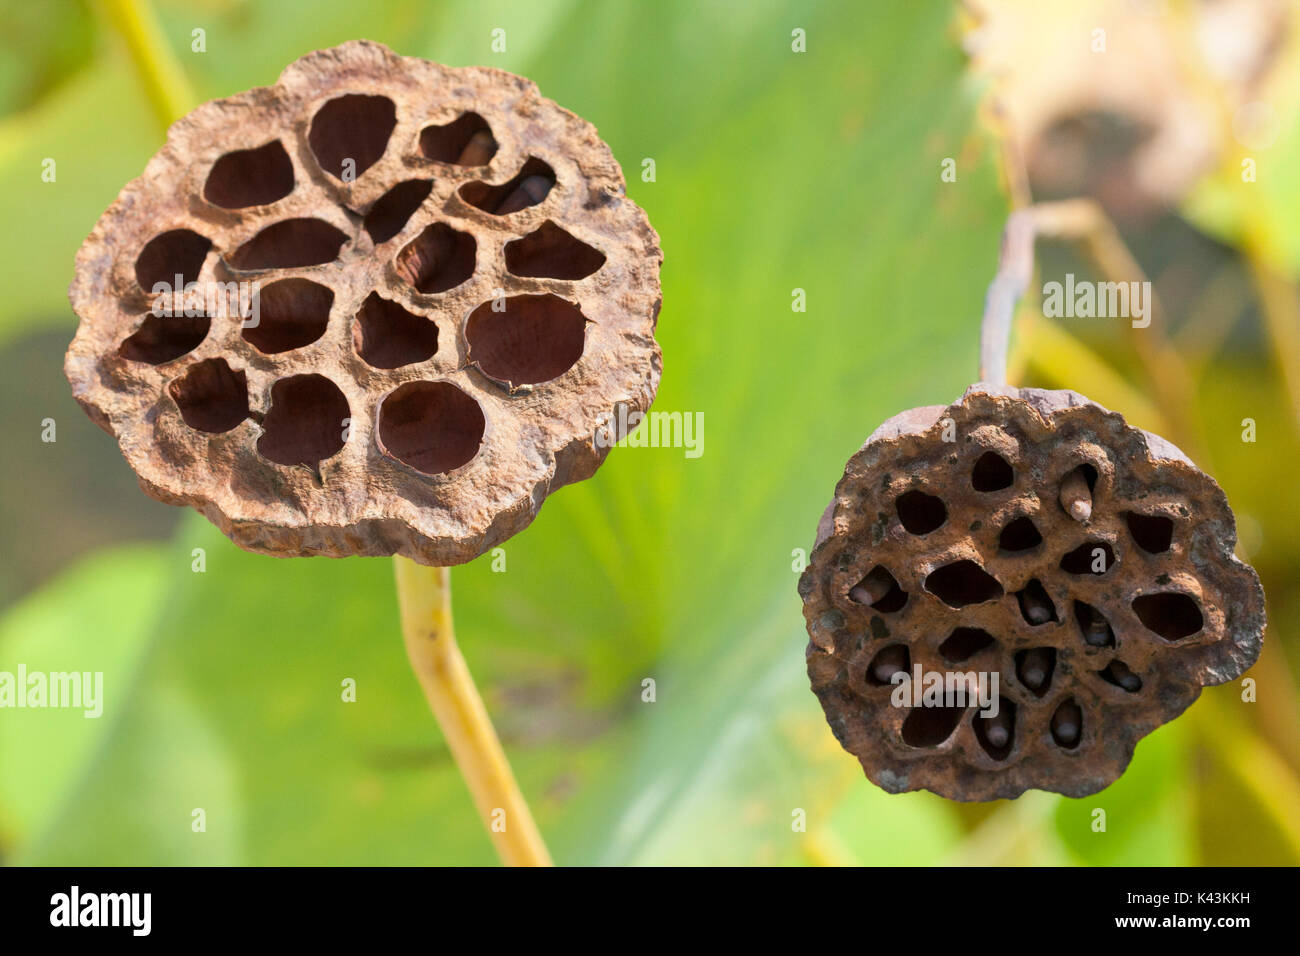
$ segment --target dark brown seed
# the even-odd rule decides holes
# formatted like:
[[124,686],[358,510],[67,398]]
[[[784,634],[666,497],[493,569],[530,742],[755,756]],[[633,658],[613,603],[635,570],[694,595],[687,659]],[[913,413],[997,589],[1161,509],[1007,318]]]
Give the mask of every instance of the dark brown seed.
[[1059,496],[1060,503],[1068,515],[1080,522],[1087,522],[1091,517],[1093,504],[1092,497],[1083,468],[1079,467],[1069,472],[1062,481]]
[[907,667],[909,655],[907,649],[901,645],[894,645],[884,649],[877,655],[872,664],[872,676],[881,683],[889,683],[893,675]]
[[862,604],[873,605],[887,594],[891,587],[889,582],[881,577],[875,577],[869,576],[849,591],[850,597],[855,601]]
[[1024,683],[1032,689],[1037,690],[1043,686],[1052,667],[1052,660],[1048,650],[1041,648],[1033,648],[1026,653],[1021,666],[1021,676]]
[[1050,621],[1054,615],[1054,609],[1050,601],[1040,588],[1027,587],[1018,594],[1020,606],[1025,620],[1032,625],[1038,625]]
[[1084,634],[1086,643],[1092,646],[1105,646],[1111,642],[1111,632],[1110,627],[1103,615],[1095,609],[1090,609],[1090,617]]
[[1115,660],[1108,666],[1115,683],[1128,692],[1135,692],[1141,688],[1142,684],[1141,678],[1125,665],[1122,661]]
[[1059,745],[1070,747],[1078,743],[1081,731],[1082,714],[1078,705],[1072,700],[1068,700],[1059,706],[1053,715],[1051,722],[1052,735]]
[[985,726],[985,735],[990,745],[995,748],[1001,748],[1006,746],[1010,740],[1012,728],[1012,717],[1005,708],[1000,708],[997,715],[988,719]]
[[488,129],[479,129],[470,139],[456,161],[458,165],[477,166],[485,165],[495,153],[498,145]]
[[522,180],[519,184],[499,205],[495,211],[497,215],[508,214],[540,203],[549,193],[552,183],[548,178],[538,175],[531,175]]

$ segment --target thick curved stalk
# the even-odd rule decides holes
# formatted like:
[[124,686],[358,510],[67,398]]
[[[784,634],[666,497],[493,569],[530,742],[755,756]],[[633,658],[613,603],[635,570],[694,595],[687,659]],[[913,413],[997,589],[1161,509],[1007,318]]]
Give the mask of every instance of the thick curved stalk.
[[455,640],[451,610],[449,569],[426,567],[398,555],[394,559],[403,634],[409,660],[503,863],[515,866],[549,866],[552,862],[513,774],[481,698]]

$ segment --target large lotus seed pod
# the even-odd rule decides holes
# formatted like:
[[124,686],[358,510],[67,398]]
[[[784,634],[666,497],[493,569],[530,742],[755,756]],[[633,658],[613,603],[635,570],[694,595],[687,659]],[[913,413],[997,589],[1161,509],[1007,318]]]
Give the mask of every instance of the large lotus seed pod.
[[405,555],[429,565],[468,561],[527,526],[550,491],[593,474],[616,437],[607,426],[617,406],[644,412],[656,392],[662,360],[653,334],[660,303],[658,238],[641,210],[627,198],[620,168],[592,125],[541,96],[531,81],[492,68],[451,69],[360,41],[307,55],[287,68],[276,85],[205,104],[172,126],[166,143],[102,217],[79,252],[70,297],[81,323],[64,365],[75,396],[95,421],[115,436],[145,491],[160,500],[195,506],[243,548],[278,555]]
[[[812,687],[836,736],[876,784],[891,792],[925,789],[956,800],[1012,799],[1031,787],[1079,797],[1105,788],[1125,770],[1141,737],[1183,712],[1206,686],[1236,679],[1258,658],[1264,624],[1264,596],[1255,572],[1234,557],[1235,522],[1221,488],[1174,447],[1072,391],[1047,391],[978,384],[954,405],[911,409],[884,423],[851,459],[818,529],[816,547],[799,584],[810,637],[807,658]],[[970,695],[929,699],[908,693],[918,675],[939,675],[956,691],[987,675],[985,701],[997,678],[997,716]]]

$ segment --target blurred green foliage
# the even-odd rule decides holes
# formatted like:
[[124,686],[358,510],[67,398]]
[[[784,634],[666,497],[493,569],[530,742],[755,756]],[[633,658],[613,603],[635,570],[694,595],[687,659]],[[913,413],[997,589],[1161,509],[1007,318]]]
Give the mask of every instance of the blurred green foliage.
[[[158,4],[162,33],[200,100],[270,83],[299,54],[361,36],[453,65],[486,64],[530,75],[546,95],[597,124],[664,242],[663,378],[656,409],[704,412],[705,455],[688,461],[679,449],[616,449],[595,479],[555,494],[531,529],[507,543],[507,573],[493,573],[486,558],[453,572],[457,631],[558,863],[1192,863],[1223,857],[1207,840],[1196,794],[1207,786],[1194,727],[1182,720],[1144,740],[1126,777],[1082,802],[1037,793],[989,807],[961,807],[925,793],[891,796],[871,786],[833,740],[807,684],[793,551],[806,547],[846,459],[878,422],[904,407],[953,400],[974,374],[978,317],[1008,205],[998,183],[995,140],[977,115],[983,89],[970,77],[947,4],[534,2],[242,3]],[[492,850],[404,659],[388,560],[280,560],[243,553],[191,514],[170,543],[109,548],[89,555],[10,609],[0,624],[0,668],[104,670],[107,704],[100,721],[57,710],[0,715],[0,852],[9,863],[419,864],[493,862]],[[21,186],[0,194],[0,212],[29,226],[0,235],[0,256],[23,263],[21,280],[0,303],[0,340],[51,324],[73,333],[65,298],[74,252],[102,210],[162,142],[134,64],[113,29],[71,3],[51,5],[78,24],[73,34],[13,51],[44,73],[0,73],[0,174]],[[1274,832],[1247,786],[1223,842]],[[57,183],[39,181],[42,158],[58,160]],[[958,159],[957,183],[939,181],[943,158]],[[1108,832],[1091,832],[1092,808],[1107,809]],[[193,28],[206,29],[206,54],[189,52]],[[792,29],[807,31],[807,53],[791,53]],[[206,833],[191,833],[192,809],[206,810]],[[495,27],[507,30],[506,53],[489,49]],[[643,157],[656,160],[656,182],[640,181]],[[808,312],[791,311],[792,290],[806,290]],[[193,548],[206,550],[206,572],[191,571]],[[344,679],[356,680],[357,702],[340,700]],[[641,701],[643,679],[656,680],[656,702]]]

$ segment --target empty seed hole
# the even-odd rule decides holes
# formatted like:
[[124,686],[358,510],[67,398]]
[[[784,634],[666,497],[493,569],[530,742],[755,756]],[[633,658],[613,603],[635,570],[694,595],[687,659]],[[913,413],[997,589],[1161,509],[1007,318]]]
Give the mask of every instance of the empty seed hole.
[[486,165],[496,153],[498,146],[487,122],[478,113],[466,112],[447,125],[426,127],[420,134],[420,151],[426,158],[439,162],[467,166],[477,166]]
[[460,467],[474,458],[480,448],[485,428],[485,419],[478,402],[456,386],[446,382],[429,382],[417,381],[402,385],[387,396],[380,406],[378,426],[378,443],[383,452],[426,474],[442,474]]
[[508,243],[504,246],[507,269],[516,276],[577,280],[588,277],[600,269],[606,260],[605,255],[553,223],[547,220],[536,230],[521,238]]
[[168,392],[177,405],[186,424],[197,430],[212,433],[221,433],[231,430],[248,417],[248,401],[245,371],[232,371],[225,360],[217,358],[196,363],[184,376],[169,383]]
[[966,707],[926,707],[922,706],[911,709],[901,728],[902,739],[909,747],[926,748],[938,746],[948,739],[956,728],[965,712]]
[[568,371],[583,356],[586,320],[577,306],[557,296],[545,294],[513,296],[506,299],[504,311],[493,311],[493,302],[483,303],[471,313],[465,327],[468,357],[485,375],[514,387],[550,381]]
[[320,375],[308,374],[283,378],[275,382],[271,390],[271,404],[262,423],[263,433],[257,441],[258,452],[269,461],[284,465],[305,464],[314,467],[321,461],[331,457],[343,447],[350,416],[347,400],[339,388],[330,380]]
[[376,245],[387,241],[403,229],[412,215],[430,194],[433,184],[430,180],[410,180],[395,185],[374,203],[364,219],[364,227]]
[[312,218],[296,218],[275,223],[262,230],[240,247],[230,258],[230,265],[241,270],[256,270],[305,267],[330,262],[336,258],[348,236],[327,222]]
[[312,151],[322,169],[341,180],[350,181],[361,175],[383,155],[396,121],[395,105],[387,97],[355,94],[348,94],[329,101],[320,108],[313,119],[308,139]]
[[[210,240],[188,229],[179,229],[163,233],[150,240],[143,248],[136,261],[135,272],[138,285],[147,292],[153,292],[156,286],[165,286],[165,291],[181,292],[186,284],[197,281],[203,264],[211,245]],[[178,274],[180,278],[180,287],[176,286]]]
[[1144,626],[1166,640],[1175,641],[1199,632],[1203,625],[1203,615],[1197,603],[1188,595],[1177,592],[1163,592],[1136,597],[1132,603],[1132,607]]
[[925,580],[924,587],[952,607],[961,607],[994,599],[1003,595],[1003,589],[996,579],[973,561],[962,560],[944,566],[930,573]]
[[258,148],[236,151],[225,154],[214,163],[204,187],[204,196],[207,201],[222,208],[235,209],[272,203],[290,194],[294,187],[294,172],[290,158],[279,140],[273,140]]
[[1114,564],[1114,552],[1105,542],[1087,541],[1061,558],[1060,568],[1069,574],[1078,575],[1092,574],[1099,575],[1106,573]]
[[1014,744],[1016,706],[1014,702],[1004,697],[999,697],[997,714],[993,716],[985,716],[977,712],[973,720],[973,728],[977,739],[984,751],[995,760],[1003,760],[1009,755]]
[[139,329],[119,345],[119,355],[127,360],[159,365],[176,359],[195,349],[205,339],[210,327],[210,317],[206,315],[192,316],[183,315],[165,316],[147,313]]
[[994,644],[996,640],[983,629],[971,627],[957,627],[939,647],[939,653],[950,663],[961,663]]
[[1155,554],[1166,552],[1171,548],[1173,529],[1173,521],[1168,517],[1156,515],[1144,515],[1129,511],[1126,515],[1126,522],[1130,535],[1136,544],[1145,552]]
[[875,655],[867,669],[865,677],[868,684],[876,686],[891,684],[891,678],[897,673],[910,671],[910,654],[908,648],[901,644],[895,644],[884,648]]
[[438,344],[438,330],[433,321],[425,317],[411,313],[399,304],[383,298],[373,291],[362,304],[353,327],[353,344],[359,356],[368,364],[377,368],[392,369],[424,361],[436,354]]
[[290,278],[276,281],[261,287],[257,295],[258,311],[256,324],[242,329],[242,336],[264,354],[274,354],[302,347],[318,340],[326,330],[334,295],[330,288],[302,278]]
[[1002,531],[999,537],[999,548],[1006,552],[1018,552],[1030,550],[1042,542],[1042,536],[1030,518],[1022,516],[1009,523]]
[[1038,647],[1017,652],[1015,659],[1017,676],[1021,683],[1038,697],[1042,697],[1049,689],[1056,662],[1056,649],[1049,647]]
[[1107,667],[1097,673],[1106,681],[1130,693],[1137,693],[1142,687],[1142,679],[1121,661],[1117,659],[1110,662]]
[[895,503],[900,522],[907,531],[915,535],[924,535],[937,529],[945,523],[947,516],[946,507],[940,498],[919,491],[913,490],[898,496]]
[[1011,486],[1014,480],[1014,473],[1009,463],[999,455],[990,451],[983,454],[976,462],[972,470],[971,481],[975,490],[981,492],[991,492],[1000,490]]
[[1055,606],[1041,582],[1037,579],[1031,579],[1023,589],[1015,594],[1023,619],[1033,627],[1059,620]]
[[426,228],[399,252],[396,261],[396,270],[401,277],[420,292],[428,294],[444,292],[461,284],[472,276],[475,268],[476,241],[472,235],[455,230],[443,223],[436,223]]
[[1073,604],[1073,614],[1085,643],[1093,647],[1113,647],[1116,643],[1113,629],[1104,615],[1095,608],[1084,602],[1075,600]]
[[1078,704],[1072,699],[1068,699],[1060,704],[1051,718],[1050,727],[1054,741],[1060,746],[1069,749],[1077,747],[1082,735],[1082,711]]
[[859,583],[850,589],[849,598],[857,603],[866,605],[885,613],[891,613],[899,610],[906,604],[908,597],[894,577],[885,567],[877,565]]
[[550,165],[535,157],[529,157],[517,175],[505,184],[494,186],[481,182],[471,182],[460,187],[459,194],[467,203],[486,212],[498,215],[505,215],[541,203],[555,185],[556,177]]

